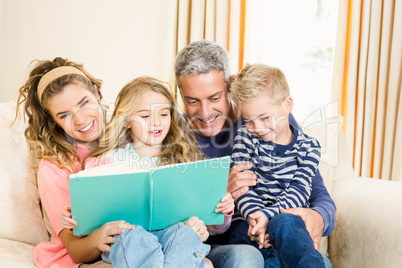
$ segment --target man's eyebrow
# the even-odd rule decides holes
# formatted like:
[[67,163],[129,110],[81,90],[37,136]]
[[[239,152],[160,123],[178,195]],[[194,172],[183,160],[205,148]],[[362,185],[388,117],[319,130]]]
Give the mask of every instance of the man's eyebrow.
[[218,95],[220,95],[224,92],[222,91],[218,91],[220,92],[215,93],[212,95],[207,98],[209,99],[215,97]]
[[[85,96],[75,105],[79,105],[83,103],[86,98],[86,96]],[[56,116],[58,116],[69,112],[69,110],[67,111],[65,111],[57,113]]]
[[196,100],[200,100],[198,98],[187,96],[183,96],[184,98],[189,99]]
[[[214,97],[223,93],[223,91],[218,91],[220,92],[217,92],[207,97],[209,99]],[[183,97],[188,99],[199,100],[199,99],[194,97],[188,96],[183,96]]]

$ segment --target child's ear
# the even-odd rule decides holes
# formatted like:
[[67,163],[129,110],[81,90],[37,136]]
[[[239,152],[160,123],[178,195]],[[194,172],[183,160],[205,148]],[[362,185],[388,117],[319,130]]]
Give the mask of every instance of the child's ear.
[[293,108],[293,101],[292,97],[288,96],[287,97],[286,96],[282,102],[282,104],[284,108],[287,111],[285,112],[291,113]]

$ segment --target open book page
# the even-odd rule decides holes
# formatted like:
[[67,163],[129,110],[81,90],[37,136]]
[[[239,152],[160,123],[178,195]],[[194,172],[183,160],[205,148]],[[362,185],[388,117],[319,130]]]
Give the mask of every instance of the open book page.
[[200,161],[156,167],[157,161],[137,162],[122,161],[82,171],[70,176],[70,192],[72,212],[72,218],[76,220],[78,224],[74,229],[74,235],[85,235],[90,233],[108,222],[122,220],[134,225],[140,225],[147,230],[157,230],[166,228],[178,222],[183,222],[192,216],[196,216],[203,220],[206,225],[215,225],[222,224],[224,219],[223,214],[215,212],[216,206],[226,194],[227,183],[230,165],[230,156],[220,158],[208,159]]
[[130,159],[96,167],[86,169],[77,173],[78,176],[82,177],[95,176],[113,174],[122,174],[133,173],[151,170],[156,168],[157,164],[157,157],[143,157],[136,159]]

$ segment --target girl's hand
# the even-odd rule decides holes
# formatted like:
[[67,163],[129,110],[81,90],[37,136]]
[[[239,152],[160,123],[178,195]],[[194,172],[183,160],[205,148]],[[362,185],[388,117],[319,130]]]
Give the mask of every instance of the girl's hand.
[[76,221],[72,219],[71,208],[70,206],[66,206],[61,212],[60,217],[60,222],[62,227],[67,229],[71,229],[76,226],[77,226],[77,222]]
[[202,242],[204,242],[208,239],[209,235],[209,232],[207,231],[207,227],[205,226],[203,221],[199,219],[195,216],[192,217],[190,217],[185,223],[184,221],[184,225],[186,225],[193,229],[197,234],[200,238]]
[[218,213],[219,212],[223,214],[229,214],[232,212],[233,212],[235,206],[234,201],[231,194],[227,192],[226,196],[221,199],[222,202],[217,205],[217,209],[214,211]]
[[122,234],[127,230],[131,230],[135,227],[130,224],[123,221],[116,221],[114,222],[110,222],[105,224],[100,228],[91,233],[89,236],[91,240],[93,245],[101,251],[104,252],[110,252],[111,246],[116,240],[114,236]]

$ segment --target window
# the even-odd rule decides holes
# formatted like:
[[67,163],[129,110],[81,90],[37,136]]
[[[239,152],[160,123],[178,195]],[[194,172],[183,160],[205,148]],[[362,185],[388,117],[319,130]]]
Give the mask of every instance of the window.
[[293,113],[299,122],[314,122],[321,119],[316,118],[324,107],[331,104],[331,86],[332,58],[335,41],[338,10],[338,1],[326,0],[285,0],[281,1],[269,0],[253,1],[249,12],[251,29],[250,38],[250,49],[248,57],[250,63],[261,63],[278,67],[284,71],[289,84],[294,103]]

